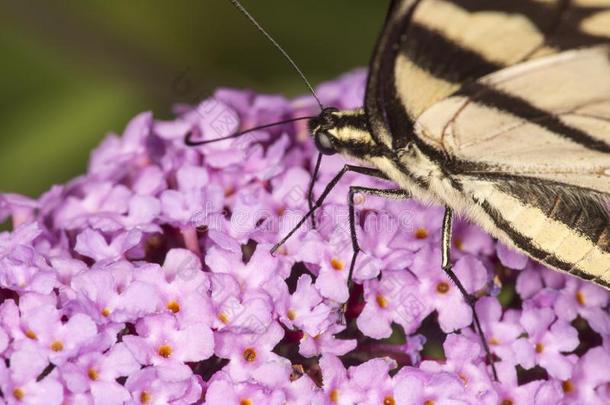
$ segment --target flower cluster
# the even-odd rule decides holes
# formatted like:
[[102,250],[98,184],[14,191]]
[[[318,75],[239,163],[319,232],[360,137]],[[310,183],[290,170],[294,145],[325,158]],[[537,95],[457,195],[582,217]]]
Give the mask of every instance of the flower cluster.
[[[392,187],[389,183],[352,174],[345,176],[316,214],[316,228],[308,222],[272,257],[269,250],[308,211],[307,192],[316,153],[303,120],[192,149],[184,145],[184,137],[190,130],[197,139],[215,139],[245,128],[316,113],[316,105],[310,97],[294,99],[223,89],[197,106],[177,105],[174,121],[155,120],[149,112],[134,117],[121,136],[109,135],[92,154],[87,173],[34,199],[12,194],[0,195],[0,218],[11,221],[11,230],[0,234],[0,403],[15,404],[466,404],[593,404],[610,402],[610,321],[608,292],[594,285],[546,269],[498,243],[474,225],[459,220],[454,229],[453,268],[468,291],[478,297],[476,308],[500,378],[496,382],[478,334],[473,330],[473,312],[440,266],[441,208],[423,206],[414,201],[392,201],[357,195],[357,234],[363,251],[356,264],[353,284],[346,283],[352,252],[348,222],[347,197],[349,186]],[[362,105],[365,71],[356,71],[318,88],[324,104],[348,109]],[[324,159],[314,190],[316,196],[346,162],[335,156]]]

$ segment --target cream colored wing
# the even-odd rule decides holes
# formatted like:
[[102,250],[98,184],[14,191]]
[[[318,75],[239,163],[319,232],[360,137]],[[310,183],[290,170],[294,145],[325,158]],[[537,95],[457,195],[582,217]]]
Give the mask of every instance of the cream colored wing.
[[604,200],[604,195],[584,191],[578,187],[562,185],[532,177],[524,177],[505,175],[457,175],[452,180],[460,186],[460,194],[469,201],[466,215],[485,228],[494,236],[523,251],[533,258],[557,270],[566,272],[610,289],[610,215]]
[[610,288],[610,215],[607,204],[610,200],[610,44],[550,56],[504,69],[463,87],[459,92],[427,109],[415,123],[416,136],[437,156],[445,156],[442,166],[465,201],[466,214],[497,237],[516,246],[543,263]]
[[610,42],[610,0],[392,0],[387,19],[370,64],[365,107],[374,139],[393,149],[399,149],[413,139],[413,123],[427,108],[449,96],[464,85],[491,73],[524,61],[576,48]]
[[533,177],[583,187],[610,194],[610,44],[586,49],[566,52],[511,67],[485,77],[428,109],[420,116],[415,125],[417,137],[452,158],[447,170],[457,174],[481,174],[504,173]]

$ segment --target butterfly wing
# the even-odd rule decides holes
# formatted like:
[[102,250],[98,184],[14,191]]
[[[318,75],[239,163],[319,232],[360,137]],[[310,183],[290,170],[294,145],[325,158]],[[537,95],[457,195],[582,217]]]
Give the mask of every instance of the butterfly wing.
[[586,188],[610,194],[610,45],[567,52],[511,67],[487,76],[476,82],[465,86],[457,93],[432,106],[419,117],[415,125],[418,138],[451,158],[453,173],[507,173],[530,176]]
[[444,167],[463,194],[479,210],[473,219],[484,224],[495,235],[511,242],[546,264],[610,287],[610,215],[607,208],[610,201],[610,44],[570,51],[523,63],[494,73],[463,87],[460,91],[427,109],[416,121],[415,130],[419,139],[447,158]]
[[413,135],[413,123],[428,107],[452,94],[463,85],[502,68],[530,59],[578,46],[606,42],[610,37],[610,0],[544,0],[393,0],[371,61],[365,104],[371,130],[377,141],[396,149],[417,138]]

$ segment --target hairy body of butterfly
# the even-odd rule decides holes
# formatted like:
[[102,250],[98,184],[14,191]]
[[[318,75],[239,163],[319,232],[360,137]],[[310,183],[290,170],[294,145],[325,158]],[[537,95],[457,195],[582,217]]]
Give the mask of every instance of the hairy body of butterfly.
[[[347,112],[328,109],[309,123],[322,153],[338,152],[372,165],[417,199],[446,205],[448,211],[444,239],[450,239],[451,210],[457,211],[483,227],[492,235],[552,268],[610,287],[610,216],[607,205],[610,198],[610,2],[527,1],[425,0],[393,1],[371,65],[364,109]],[[449,263],[447,247],[443,263]],[[576,46],[579,50],[564,50]]]

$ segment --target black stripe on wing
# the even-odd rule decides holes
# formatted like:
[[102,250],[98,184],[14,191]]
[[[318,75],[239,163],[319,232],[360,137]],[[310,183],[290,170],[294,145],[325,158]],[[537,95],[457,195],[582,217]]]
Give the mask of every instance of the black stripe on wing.
[[[418,23],[412,23],[406,35],[409,40],[402,45],[401,53],[417,66],[436,77],[450,82],[459,84],[473,78],[477,78],[503,68],[503,66],[488,60],[482,55],[475,51],[467,49],[448,39],[443,34]],[[412,83],[416,87],[417,83]]]
[[[560,222],[585,237],[601,250],[610,253],[610,212],[607,207],[610,202],[610,195],[598,192],[594,190],[542,179],[525,176],[513,176],[505,174],[488,173],[484,174],[479,173],[473,176],[483,180],[492,182],[499,191],[509,194],[519,200],[522,204],[537,208],[545,214],[549,219]],[[490,217],[498,228],[505,232],[518,247],[526,251],[533,257],[549,265],[587,280],[594,279],[591,275],[582,271],[573,263],[568,263],[557,258],[553,253],[541,250],[532,239],[522,234],[514,228],[512,224],[504,219],[502,214],[485,201],[480,205]],[[593,280],[610,288],[609,285],[598,278]]]
[[519,176],[509,177],[505,176],[503,181],[495,183],[499,189],[517,198],[525,204],[538,208],[551,219],[558,221],[577,231],[599,246],[602,250],[610,252],[610,241],[603,237],[610,229],[610,213],[605,205],[610,201],[610,196],[588,189],[551,181]]
[[[517,247],[528,253],[533,258],[552,267],[569,273],[585,280],[592,280],[594,277],[587,273],[577,269],[574,269],[573,264],[563,261],[548,252],[539,249],[532,239],[523,235],[514,229],[509,222],[504,219],[501,213],[494,208],[487,202],[483,202],[480,206],[493,222],[495,226],[503,231]],[[610,289],[610,285],[602,280],[597,279],[596,282]]]
[[588,149],[606,153],[610,153],[610,145],[602,140],[598,139],[583,131],[566,124],[558,117],[548,112],[533,105],[526,100],[521,98],[486,85],[480,82],[475,82],[464,87],[455,94],[469,97],[470,101],[496,109],[502,112],[507,113],[544,128],[550,131],[557,136],[567,139]]
[[[457,44],[438,32],[420,23],[417,13],[418,5],[427,0],[393,0],[384,29],[380,37],[370,65],[365,106],[370,121],[373,134],[377,140],[391,145],[395,150],[414,140],[422,148],[426,148],[413,133],[413,119],[406,111],[411,106],[401,104],[424,93],[430,94],[434,89],[427,88],[431,83],[426,83],[422,89],[416,81],[408,85],[412,90],[399,97],[396,90],[395,63],[400,52],[431,76],[459,85],[467,84],[500,68],[497,63],[492,62],[468,43]],[[493,11],[509,15],[520,15],[529,20],[545,38],[535,49],[510,50],[511,54],[505,57],[517,56],[513,63],[519,63],[520,50],[526,53],[525,60],[543,46],[548,45],[562,50],[578,46],[607,42],[610,35],[610,26],[607,36],[589,34],[582,31],[581,22],[606,8],[597,7],[576,6],[567,0],[544,1],[534,0],[447,0],[468,12]],[[574,138],[589,143],[586,137],[573,133]],[[437,89],[436,95],[441,98],[446,89]],[[596,147],[606,148],[594,141],[590,144]]]

